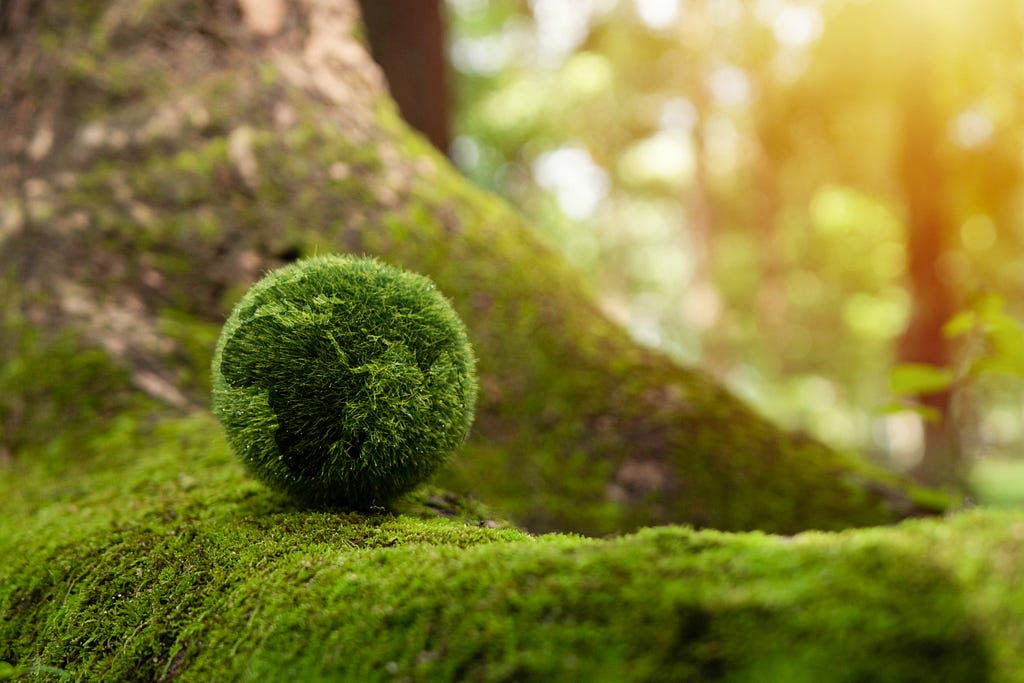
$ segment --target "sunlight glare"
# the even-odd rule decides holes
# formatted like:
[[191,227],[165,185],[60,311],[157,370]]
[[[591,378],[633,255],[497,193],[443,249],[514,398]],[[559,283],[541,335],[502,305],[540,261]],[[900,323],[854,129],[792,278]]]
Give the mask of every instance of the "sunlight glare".
[[987,113],[976,108],[971,108],[959,114],[953,122],[951,134],[955,143],[962,148],[970,150],[979,148],[990,140],[995,130],[995,126],[991,118]]
[[803,48],[814,42],[821,34],[823,30],[823,18],[815,7],[806,5],[785,4],[773,22],[774,35],[781,46],[793,48]]
[[874,436],[875,443],[886,450],[893,465],[902,471],[908,471],[920,462],[923,455],[924,445],[924,428],[921,417],[913,411],[902,411],[894,414],[889,415],[875,423]]
[[680,187],[688,183],[692,178],[695,166],[695,156],[688,134],[678,130],[660,131],[638,142],[626,150],[619,161],[619,170],[624,177],[637,184],[657,182],[676,187]]
[[561,65],[586,38],[594,17],[610,11],[615,5],[614,0],[530,0],[530,5],[536,24],[536,34],[538,59],[541,64],[549,66]]
[[697,124],[699,117],[696,107],[688,98],[674,97],[665,102],[659,110],[658,125],[662,130],[678,130],[689,133]]
[[642,22],[649,28],[656,30],[663,30],[671,28],[678,22],[680,14],[679,0],[635,0],[636,10]]
[[738,106],[746,104],[750,100],[751,90],[749,78],[743,70],[733,65],[725,65],[714,70],[707,81],[712,97],[719,103],[725,106]]
[[610,183],[607,172],[595,163],[588,151],[582,147],[566,146],[542,154],[534,161],[532,169],[535,180],[542,187],[553,192],[560,208],[568,217],[579,220],[590,217],[596,210],[608,192]]

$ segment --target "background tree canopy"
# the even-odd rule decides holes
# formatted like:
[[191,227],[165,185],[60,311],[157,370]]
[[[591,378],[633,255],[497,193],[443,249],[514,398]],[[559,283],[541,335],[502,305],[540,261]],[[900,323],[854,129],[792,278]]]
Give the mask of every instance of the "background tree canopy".
[[[457,96],[452,157],[473,180],[512,199],[597,286],[604,310],[628,326],[636,339],[703,366],[775,419],[936,483],[954,484],[967,473],[959,459],[981,463],[972,480],[978,486],[1012,464],[1024,438],[1017,320],[1024,310],[1024,190],[1021,151],[1024,140],[1024,9],[1012,0],[890,1],[681,0],[499,1],[450,0],[451,48]],[[957,311],[1000,308],[999,320],[952,336],[941,329]],[[943,383],[919,383],[928,366],[939,368]]]

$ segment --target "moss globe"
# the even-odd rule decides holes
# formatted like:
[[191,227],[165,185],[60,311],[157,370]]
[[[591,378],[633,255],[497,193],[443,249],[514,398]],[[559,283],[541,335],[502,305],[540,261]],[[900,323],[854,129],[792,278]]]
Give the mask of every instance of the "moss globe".
[[361,509],[385,504],[416,486],[432,474],[465,439],[472,421],[476,395],[474,359],[464,326],[452,307],[428,278],[395,268],[374,259],[350,256],[324,256],[305,259],[268,274],[248,291],[223,326],[212,364],[214,410],[233,449],[253,474],[268,485],[314,505]]

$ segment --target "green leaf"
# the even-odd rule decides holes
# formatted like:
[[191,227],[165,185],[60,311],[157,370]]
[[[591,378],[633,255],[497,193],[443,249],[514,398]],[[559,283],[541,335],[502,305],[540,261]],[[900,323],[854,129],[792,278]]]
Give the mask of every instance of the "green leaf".
[[997,294],[987,294],[981,298],[972,306],[972,310],[976,311],[980,319],[987,323],[1000,319],[1005,319],[1009,317],[1005,311],[1005,301],[1003,297]]
[[982,375],[1001,375],[1024,376],[1024,358],[1017,357],[998,356],[985,356],[980,358],[973,362],[968,372],[969,376],[974,377]]
[[988,336],[989,341],[993,348],[993,355],[1011,358],[1019,358],[1024,357],[1024,332],[1013,318],[1005,317],[989,323],[990,329]]
[[895,401],[886,404],[876,409],[875,413],[879,415],[891,415],[896,414],[913,409],[913,405],[906,402],[899,402]]
[[889,384],[891,392],[901,395],[920,395],[937,393],[949,389],[955,377],[950,369],[924,364],[903,364],[895,367],[891,370],[889,377]]
[[966,310],[956,314],[946,322],[942,329],[943,335],[947,338],[953,338],[965,335],[974,330],[977,324],[977,316],[975,312],[971,310]]
[[936,423],[941,422],[942,418],[942,413],[937,409],[933,407],[924,405],[917,404],[908,407],[908,409],[918,414],[925,422]]
[[885,416],[908,412],[916,413],[921,419],[927,422],[937,422],[941,421],[941,413],[938,409],[911,401],[889,403],[876,410],[876,414]]

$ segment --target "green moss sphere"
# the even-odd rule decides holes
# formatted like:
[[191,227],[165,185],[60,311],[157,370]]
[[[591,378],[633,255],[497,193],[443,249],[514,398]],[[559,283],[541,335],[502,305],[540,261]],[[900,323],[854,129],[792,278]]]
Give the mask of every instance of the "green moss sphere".
[[311,504],[359,509],[385,504],[427,479],[465,439],[472,421],[476,395],[474,359],[464,326],[447,300],[428,278],[394,268],[374,259],[349,256],[324,256],[305,259],[270,273],[251,288],[224,324],[212,365],[214,410],[232,447],[254,475],[270,486]]

